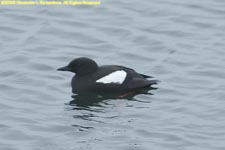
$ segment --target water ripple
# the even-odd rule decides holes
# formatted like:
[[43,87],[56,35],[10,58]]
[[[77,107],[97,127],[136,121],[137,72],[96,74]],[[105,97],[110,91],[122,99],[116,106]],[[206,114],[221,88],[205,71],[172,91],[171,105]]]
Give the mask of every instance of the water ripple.
[[[165,0],[153,0],[140,3],[136,0],[124,1],[107,1],[103,0],[100,6],[63,6],[57,7],[49,6],[11,7],[5,6],[0,9],[1,14],[0,37],[0,52],[1,56],[0,63],[0,96],[1,100],[0,105],[1,114],[0,119],[0,149],[20,150],[29,149],[41,150],[46,149],[62,150],[83,149],[139,149],[143,150],[154,149],[178,150],[183,149],[214,150],[220,150],[224,149],[225,130],[224,125],[224,93],[225,87],[224,77],[225,19],[224,1],[220,0],[191,1]],[[133,68],[139,72],[153,76],[162,82],[155,86],[159,88],[147,94],[140,94],[128,99],[118,99],[110,98],[87,103],[75,101],[71,96],[70,81],[73,75],[69,73],[60,73],[56,71],[57,68],[66,64],[72,59],[81,56],[89,57],[96,60],[99,65],[108,64],[124,65]]]

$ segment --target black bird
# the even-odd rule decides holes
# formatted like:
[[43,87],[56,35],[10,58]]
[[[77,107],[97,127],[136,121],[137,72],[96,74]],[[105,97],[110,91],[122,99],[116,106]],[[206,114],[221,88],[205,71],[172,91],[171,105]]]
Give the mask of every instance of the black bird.
[[151,78],[151,76],[146,75],[138,73],[134,70],[133,69],[122,66],[114,65],[110,65],[98,66],[96,62],[93,60],[89,58],[84,57],[80,57],[71,61],[67,66],[59,68],[58,70],[61,71],[68,71],[72,72],[76,74],[72,79],[71,85],[72,87],[72,92],[76,94],[85,94],[89,93],[96,94],[100,94],[117,93],[124,94],[132,92],[137,90],[141,88],[150,87],[154,84],[157,84],[157,80],[147,80],[147,78]]

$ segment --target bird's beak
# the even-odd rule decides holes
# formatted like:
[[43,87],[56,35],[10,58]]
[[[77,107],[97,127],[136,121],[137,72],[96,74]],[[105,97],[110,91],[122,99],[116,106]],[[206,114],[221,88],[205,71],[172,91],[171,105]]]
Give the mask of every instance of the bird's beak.
[[71,69],[67,66],[59,68],[56,70],[61,71],[71,71]]

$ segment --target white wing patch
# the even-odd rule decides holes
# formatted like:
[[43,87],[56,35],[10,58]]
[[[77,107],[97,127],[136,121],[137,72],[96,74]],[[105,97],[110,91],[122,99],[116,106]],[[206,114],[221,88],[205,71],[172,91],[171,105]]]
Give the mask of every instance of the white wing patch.
[[121,70],[117,71],[116,71],[109,74],[97,80],[96,82],[101,83],[107,84],[111,83],[122,84],[126,78],[127,74],[125,71]]

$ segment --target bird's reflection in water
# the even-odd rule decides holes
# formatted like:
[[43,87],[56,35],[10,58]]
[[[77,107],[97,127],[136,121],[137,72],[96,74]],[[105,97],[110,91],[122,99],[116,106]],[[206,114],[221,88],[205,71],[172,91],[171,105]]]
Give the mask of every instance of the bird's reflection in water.
[[150,100],[144,101],[138,100],[136,96],[140,94],[149,95],[154,95],[150,92],[158,88],[147,87],[149,88],[147,88],[139,89],[135,91],[126,93],[109,94],[99,95],[87,95],[74,95],[72,96],[73,100],[72,100],[67,104],[73,107],[71,108],[70,106],[69,110],[80,110],[74,114],[73,113],[73,117],[76,121],[72,126],[76,128],[79,131],[86,131],[92,129],[93,129],[99,126],[99,124],[106,124],[105,119],[109,119],[118,117],[118,115],[114,113],[105,116],[101,114],[107,112],[107,108],[109,105],[113,105],[108,101],[122,99],[126,100],[135,101],[146,103],[150,103],[151,101]]
[[131,92],[125,93],[115,93],[111,94],[95,95],[91,94],[83,95],[72,95],[73,101],[72,99],[69,103],[69,105],[73,106],[77,106],[73,108],[76,109],[87,109],[91,107],[92,106],[101,106],[100,102],[103,103],[104,103],[104,100],[115,99],[123,99],[139,101],[134,98],[135,96],[140,94],[149,95],[154,95],[149,91],[154,90],[158,88],[148,87],[145,88],[139,89]]

